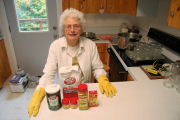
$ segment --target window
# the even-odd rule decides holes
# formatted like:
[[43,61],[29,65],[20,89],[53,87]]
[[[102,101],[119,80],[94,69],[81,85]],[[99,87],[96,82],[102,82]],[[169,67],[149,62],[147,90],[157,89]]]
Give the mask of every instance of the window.
[[15,2],[16,13],[17,17],[18,27],[20,32],[35,32],[48,31],[48,21],[46,5],[46,0],[14,0]]

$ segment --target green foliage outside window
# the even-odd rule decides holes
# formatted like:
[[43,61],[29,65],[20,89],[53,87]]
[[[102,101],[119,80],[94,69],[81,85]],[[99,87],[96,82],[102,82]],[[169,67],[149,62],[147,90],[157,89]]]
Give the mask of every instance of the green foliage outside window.
[[[17,15],[19,22],[20,31],[40,31],[38,30],[47,31],[48,29],[48,23],[46,9],[46,0],[15,0],[16,4],[16,9]],[[40,28],[40,22],[42,19],[42,26],[44,26]]]

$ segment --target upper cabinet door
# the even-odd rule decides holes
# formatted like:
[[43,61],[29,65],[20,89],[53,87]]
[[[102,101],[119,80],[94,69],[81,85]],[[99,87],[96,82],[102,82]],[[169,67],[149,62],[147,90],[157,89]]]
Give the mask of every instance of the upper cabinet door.
[[125,13],[135,16],[136,16],[137,6],[137,0],[127,0],[125,1],[125,5],[126,9],[125,7]]
[[[69,0],[69,7],[70,6],[72,8],[74,8],[78,10],[83,10],[84,8],[84,7],[82,3],[83,0]],[[68,1],[68,0],[65,0],[67,1]]]
[[180,19],[180,0],[171,0],[171,3],[169,11],[167,23],[168,25],[176,28],[180,28],[180,21],[179,23]]
[[62,7],[63,11],[68,8],[74,8],[78,10],[83,11],[84,7],[82,3],[83,3],[83,0],[62,0]]
[[104,9],[105,7],[106,1],[104,0],[62,0],[62,3],[63,11],[68,8],[74,8],[81,11],[85,13],[99,13],[100,8],[101,9]]
[[62,9],[63,11],[68,8],[69,8],[70,1],[68,0],[62,0]]
[[62,0],[63,10],[65,10],[67,8],[74,8],[79,10],[85,13],[100,13],[100,10],[104,10],[105,13],[125,13],[136,16],[137,4],[137,0]]
[[104,8],[105,4],[105,0],[82,0],[85,1],[85,10],[86,8],[85,13],[99,13],[99,10]]
[[106,5],[105,12],[108,13],[125,13],[125,0],[106,0]]

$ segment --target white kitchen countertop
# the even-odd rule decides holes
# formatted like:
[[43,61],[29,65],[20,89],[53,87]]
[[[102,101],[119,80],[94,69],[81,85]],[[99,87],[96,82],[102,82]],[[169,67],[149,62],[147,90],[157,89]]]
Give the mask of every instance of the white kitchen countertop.
[[87,110],[71,109],[65,110],[62,108],[56,111],[49,111],[46,98],[43,100],[37,117],[32,117],[31,120],[51,120],[49,119],[57,120],[61,119],[62,120],[85,120],[83,119],[90,120],[112,120],[110,119],[117,120],[121,119],[124,120],[180,120],[180,94],[176,92],[176,90],[172,88],[167,88],[163,86],[163,79],[153,80],[149,80],[147,76],[143,72],[140,68],[136,67],[132,68],[129,68],[129,70],[135,81],[123,82],[113,82],[112,84],[116,87],[118,92],[117,95],[112,98],[107,98],[106,95],[100,93],[98,86],[98,83],[93,83],[87,85],[89,89],[98,89],[98,100],[99,106],[90,108]]
[[98,83],[91,83],[87,85],[89,89],[98,89],[98,99],[99,107],[92,107],[87,110],[69,109],[65,110],[62,108],[56,111],[49,111],[46,98],[42,102],[37,117],[32,117],[31,120],[51,120],[49,119],[56,120],[93,120],[121,120],[119,119],[126,120],[180,120],[180,94],[176,92],[175,88],[167,88],[163,86],[163,79],[150,80],[142,70],[138,67],[126,67],[127,70],[135,81],[123,82],[111,82],[116,88],[118,92],[117,95],[112,98],[107,98],[106,95],[100,93],[98,86]]

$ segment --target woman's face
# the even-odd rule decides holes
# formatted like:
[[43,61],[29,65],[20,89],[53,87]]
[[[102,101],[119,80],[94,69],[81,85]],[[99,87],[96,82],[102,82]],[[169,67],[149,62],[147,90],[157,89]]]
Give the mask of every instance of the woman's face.
[[82,27],[80,23],[79,19],[71,17],[68,17],[65,21],[64,32],[68,45],[72,46],[76,46],[78,44],[80,35],[81,35],[82,31]]

